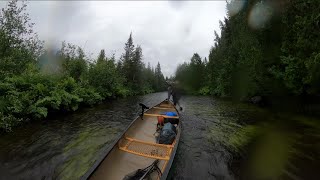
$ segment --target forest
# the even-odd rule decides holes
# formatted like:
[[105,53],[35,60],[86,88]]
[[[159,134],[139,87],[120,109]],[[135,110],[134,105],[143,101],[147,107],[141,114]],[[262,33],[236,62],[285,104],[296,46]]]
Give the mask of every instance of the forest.
[[162,91],[166,88],[165,79],[161,71],[160,63],[154,68],[148,63],[147,67],[143,61],[143,55],[141,46],[134,45],[132,33],[129,36],[120,59],[116,59],[115,54],[108,58],[103,48],[96,59],[89,58],[81,47],[70,43],[62,42],[60,49],[55,51],[44,47],[45,42],[40,40],[36,32],[34,32],[34,25],[26,11],[27,5],[24,1],[20,2],[14,0],[9,2],[6,7],[1,10],[0,23],[0,131],[11,131],[13,127],[28,121],[44,119],[51,113],[74,111],[81,106],[91,106],[102,101],[113,98],[130,96]]
[[227,15],[223,21],[220,21],[221,35],[214,31],[214,43],[209,52],[208,58],[202,58],[196,53],[192,56],[191,60],[179,66],[176,71],[176,80],[180,82],[187,92],[195,94],[212,95],[227,97],[232,97],[238,100],[243,100],[255,96],[267,96],[271,97],[292,96],[319,96],[320,92],[320,20],[320,6],[319,1],[313,0],[267,0],[263,1],[257,0],[252,0],[248,1],[227,1]]

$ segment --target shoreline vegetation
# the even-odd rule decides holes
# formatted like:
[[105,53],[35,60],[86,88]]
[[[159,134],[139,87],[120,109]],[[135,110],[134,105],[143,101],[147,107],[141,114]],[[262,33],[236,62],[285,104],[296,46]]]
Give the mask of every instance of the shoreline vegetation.
[[160,62],[155,68],[151,67],[150,63],[146,66],[143,61],[142,47],[138,45],[134,45],[132,33],[129,37],[124,47],[124,51],[119,60],[114,55],[107,57],[103,48],[96,59],[89,58],[81,47],[69,43],[63,42],[59,50],[50,48],[44,48],[44,42],[40,40],[37,35],[33,30],[34,22],[33,24],[26,11],[27,5],[25,1],[20,2],[14,0],[7,3],[7,6],[1,10],[0,25],[0,130],[5,132],[12,131],[12,128],[27,121],[45,119],[50,113],[75,111],[81,106],[91,106],[103,100],[144,94],[166,90],[165,79],[161,71]]

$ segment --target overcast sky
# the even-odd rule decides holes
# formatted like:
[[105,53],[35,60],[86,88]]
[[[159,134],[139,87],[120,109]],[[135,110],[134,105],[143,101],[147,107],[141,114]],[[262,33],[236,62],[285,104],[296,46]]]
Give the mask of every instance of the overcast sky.
[[132,30],[134,44],[141,45],[143,52],[145,65],[149,61],[154,67],[159,61],[165,76],[173,75],[178,64],[189,61],[194,52],[198,52],[201,57],[208,56],[209,50],[213,44],[214,34],[214,30],[220,33],[219,26],[219,20],[222,20],[226,14],[226,4],[224,0],[219,1],[197,1],[193,2],[189,1],[158,1],[154,2],[144,1],[122,1],[118,2],[106,1],[90,2],[92,1],[52,1],[32,1],[28,2],[28,12],[32,20],[35,24],[35,29],[41,39],[51,43],[55,47],[60,46],[62,40],[84,47],[86,53],[91,54],[91,57],[95,57],[101,49],[105,49],[108,55],[115,53],[118,58],[123,51],[124,45],[127,40],[130,33]]

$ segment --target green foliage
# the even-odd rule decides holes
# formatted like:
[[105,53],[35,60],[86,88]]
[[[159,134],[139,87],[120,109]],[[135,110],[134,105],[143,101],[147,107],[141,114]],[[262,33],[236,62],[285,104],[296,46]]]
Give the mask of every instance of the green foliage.
[[210,95],[210,88],[207,86],[202,87],[199,91],[198,94],[203,95]]
[[12,131],[12,128],[20,123],[22,120],[21,118],[17,118],[14,116],[10,114],[8,115],[3,115],[0,111],[0,128],[6,131]]
[[49,111],[53,110],[74,111],[78,109],[79,105],[83,104],[88,105],[92,105],[102,100],[102,97],[92,88],[84,88],[71,77],[64,78],[62,77],[54,77],[37,73],[35,74],[23,74],[23,76],[15,76],[5,79],[0,85],[2,103],[1,107],[2,113],[2,121],[8,120],[2,123],[1,128],[7,129],[12,126],[16,125],[14,118],[19,121],[31,119],[42,119],[46,117]]
[[191,59],[191,62],[182,64],[177,67],[175,80],[179,82],[180,85],[184,87],[186,92],[193,94],[196,94],[201,91],[203,85],[204,87],[205,85],[205,81],[208,79],[205,77],[205,73],[206,63],[203,62],[200,56],[196,53],[195,53]]
[[124,85],[128,88],[132,95],[143,94],[150,92],[157,91],[162,91],[166,89],[166,83],[163,75],[161,71],[161,67],[159,61],[154,71],[152,69],[149,63],[147,69],[142,61],[143,57],[142,52],[142,48],[138,45],[134,48],[132,35],[131,33],[128,40],[125,45],[124,52],[121,57],[121,61],[117,64],[117,68],[118,72],[120,72],[123,77],[124,81]]
[[131,96],[132,95],[131,91],[127,88],[123,86],[119,86],[118,88],[117,86],[116,92],[116,96],[119,97],[124,97]]
[[35,60],[41,52],[43,43],[38,40],[37,35],[32,29],[34,24],[29,22],[30,18],[26,12],[25,14],[26,6],[25,2],[21,2],[21,4],[19,7],[17,0],[12,0],[14,1],[8,2],[7,7],[1,10],[0,23],[0,74],[0,78],[3,79],[3,78],[14,74],[23,72],[25,69],[27,64]]
[[77,96],[83,100],[82,102],[83,104],[91,106],[103,100],[103,97],[97,92],[96,91],[93,87],[78,87],[74,92]]
[[316,1],[308,0],[306,1],[300,0],[290,2],[284,13],[282,21],[284,25],[284,29],[282,47],[281,49],[283,54],[281,57],[281,63],[284,67],[284,69],[280,69],[281,77],[284,81],[289,89],[293,91],[294,93],[299,94],[307,92],[310,93],[315,94],[320,92],[319,85],[319,62],[320,42],[315,39],[319,39],[319,22],[320,18],[319,13],[320,9],[319,5]]
[[92,64],[90,68],[89,69],[88,80],[90,85],[94,87],[103,97],[107,98],[116,96],[117,92],[117,90],[122,83],[122,79],[116,69],[116,67],[113,61],[106,59],[99,59],[100,58],[99,56],[98,61],[96,64]]
[[154,76],[155,80],[154,89],[157,91],[162,91],[166,89],[165,83],[165,79],[161,71],[161,67],[159,61],[155,69]]
[[82,48],[78,47],[75,45],[70,44],[66,44],[64,41],[61,48],[58,52],[57,55],[57,59],[62,62],[63,70],[65,75],[73,77],[76,81],[81,81],[87,73],[88,69],[88,64],[86,60],[85,59],[85,54]]

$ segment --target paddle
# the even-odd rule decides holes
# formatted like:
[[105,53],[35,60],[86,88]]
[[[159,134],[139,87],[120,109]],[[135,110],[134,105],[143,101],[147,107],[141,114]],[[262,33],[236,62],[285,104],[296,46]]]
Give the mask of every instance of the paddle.
[[[179,105],[181,104],[177,103],[175,104],[179,106],[179,110],[182,111],[184,109]],[[174,104],[174,103],[171,99],[170,101]]]
[[161,171],[158,167],[157,165],[159,161],[160,160],[155,160],[150,167],[143,175],[139,180],[143,180],[146,176],[150,174],[155,170],[156,170],[161,173]]
[[183,108],[179,105],[181,104],[178,104],[180,112],[181,111],[183,111]]

